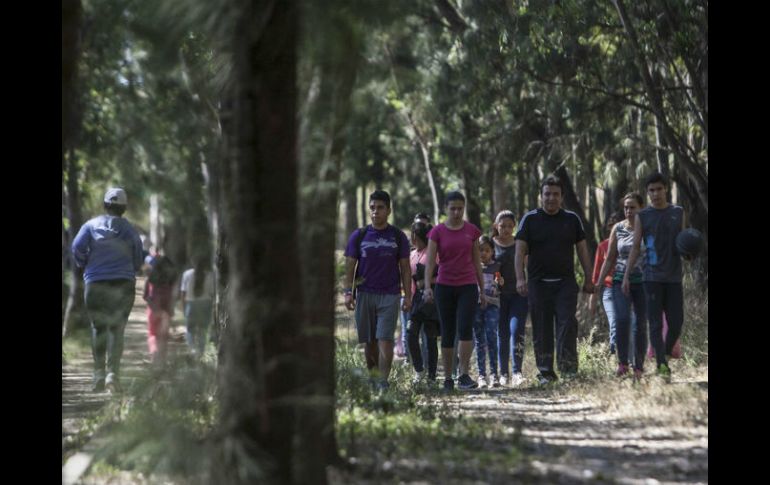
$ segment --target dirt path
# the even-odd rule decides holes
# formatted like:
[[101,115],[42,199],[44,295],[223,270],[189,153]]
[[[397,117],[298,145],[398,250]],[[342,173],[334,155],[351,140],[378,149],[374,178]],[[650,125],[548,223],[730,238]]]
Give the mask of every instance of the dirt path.
[[[93,362],[90,351],[68,356],[62,367],[62,455],[63,465],[77,451],[89,452],[89,443],[95,431],[89,422],[103,407],[117,398],[106,392],[95,393],[91,391],[93,366]],[[149,371],[150,365],[148,360],[147,335],[146,304],[142,298],[142,291],[144,287],[144,278],[137,278],[135,300],[124,335],[124,350],[121,362],[121,383],[125,390],[129,390],[134,382]],[[184,350],[184,327],[180,325],[178,309],[175,318],[176,327],[172,327],[169,345],[169,355]]]
[[[683,419],[672,419],[664,413],[650,413],[642,409],[634,410],[631,401],[616,407],[611,401],[619,397],[612,393],[622,393],[626,390],[622,384],[619,389],[611,391],[605,396],[560,395],[559,391],[528,389],[520,391],[480,392],[459,397],[455,401],[458,410],[464,414],[483,415],[506,426],[521,430],[520,443],[526,452],[528,463],[512,474],[539,483],[592,483],[597,482],[632,484],[676,483],[708,483],[708,423],[692,419],[686,409],[680,409]],[[705,390],[702,381],[675,380],[670,386],[688,388],[683,392],[695,399],[675,403],[683,408],[707,396],[707,381]],[[643,392],[656,392],[660,387],[653,381]],[[640,406],[648,406],[645,399]]]

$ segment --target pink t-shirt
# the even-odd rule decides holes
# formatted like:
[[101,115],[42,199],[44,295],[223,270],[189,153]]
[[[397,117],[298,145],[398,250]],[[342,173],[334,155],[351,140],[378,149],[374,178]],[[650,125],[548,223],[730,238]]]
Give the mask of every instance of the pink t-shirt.
[[[418,263],[422,264],[427,267],[427,246],[421,251],[416,250],[418,249],[413,249],[410,254],[410,261],[411,271],[413,275],[416,274],[417,266]],[[412,296],[414,296],[417,288],[414,279],[412,279],[411,292],[412,290]]]
[[429,239],[436,242],[438,249],[438,257],[441,262],[437,280],[438,285],[459,286],[477,283],[476,269],[473,262],[472,250],[474,242],[481,236],[481,231],[474,225],[466,221],[460,229],[454,230],[448,228],[442,223],[433,228],[428,235]]

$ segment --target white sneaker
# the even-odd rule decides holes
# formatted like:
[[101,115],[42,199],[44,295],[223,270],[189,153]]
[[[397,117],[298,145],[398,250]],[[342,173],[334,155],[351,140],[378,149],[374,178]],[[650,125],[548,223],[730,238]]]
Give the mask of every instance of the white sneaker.
[[478,387],[479,389],[487,387],[486,377],[487,376],[479,375],[478,380]]
[[499,382],[500,386],[506,386],[507,384],[508,376],[504,374],[501,374],[499,378]]
[[521,373],[514,373],[511,379],[511,386],[514,387],[518,387],[522,385],[526,382],[526,380]]
[[414,374],[413,378],[412,383],[416,385],[422,383],[425,379],[425,372],[424,370],[421,372],[415,371]]
[[495,387],[500,387],[500,384],[499,379],[497,375],[491,375],[489,379],[489,384],[488,384],[490,388]]

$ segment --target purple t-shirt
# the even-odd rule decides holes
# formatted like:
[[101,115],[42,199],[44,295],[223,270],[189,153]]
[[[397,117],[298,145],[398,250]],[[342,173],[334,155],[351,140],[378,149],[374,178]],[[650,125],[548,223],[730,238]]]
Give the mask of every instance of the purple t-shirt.
[[436,226],[429,232],[428,238],[436,242],[438,250],[438,258],[440,262],[437,283],[452,286],[459,286],[477,283],[477,276],[472,254],[473,243],[481,236],[481,231],[473,224],[466,221],[461,229],[454,230],[450,229],[443,223]]
[[[399,259],[409,259],[409,242],[403,232],[390,225],[381,231],[370,226],[359,247],[357,243],[359,232],[357,228],[349,238],[344,255],[359,260],[356,278],[359,282],[357,286],[358,290],[369,293],[382,294],[400,294],[400,278]],[[396,238],[401,238],[400,251]]]

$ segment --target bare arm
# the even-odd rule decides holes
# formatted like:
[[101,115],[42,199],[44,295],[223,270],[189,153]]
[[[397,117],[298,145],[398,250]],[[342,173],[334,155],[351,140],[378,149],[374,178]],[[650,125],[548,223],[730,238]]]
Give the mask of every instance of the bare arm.
[[352,289],[353,285],[353,280],[355,269],[357,263],[357,259],[350,257],[346,257],[346,272],[343,287],[345,289],[345,293],[344,297],[345,301],[345,305],[347,309],[352,310],[355,308],[355,301],[353,300],[352,293],[347,291],[347,289]]
[[436,265],[435,261],[437,250],[437,243],[433,240],[429,240],[427,248],[426,265],[424,280],[424,290],[423,297],[426,302],[430,302],[433,300],[433,296],[431,284],[431,277],[434,271]]
[[594,292],[595,286],[592,280],[592,266],[590,257],[588,251],[586,240],[585,239],[577,243],[578,256],[584,272],[584,282],[583,289],[585,292],[590,294]]
[[528,253],[528,244],[522,240],[516,240],[515,259],[515,266],[517,285],[517,292],[522,296],[527,296],[527,283],[524,271],[525,258]]
[[640,253],[640,247],[642,236],[642,230],[640,218],[637,213],[635,217],[633,239],[632,248],[630,252],[623,280],[622,287],[624,294],[629,295],[630,293],[630,274],[636,263]]
[[401,277],[401,282],[404,292],[404,301],[402,307],[403,312],[408,312],[411,308],[412,301],[411,282],[411,270],[410,263],[408,258],[403,258],[399,260],[399,265]]
[[485,288],[484,281],[481,264],[480,255],[479,245],[478,240],[473,241],[472,254],[472,258],[476,273],[478,285],[479,285],[479,300],[482,308],[485,308],[487,304],[486,298],[484,294]]
[[610,237],[607,256],[604,261],[598,279],[595,283],[600,286],[608,274],[615,266],[618,252],[617,249],[617,243],[616,226],[613,226]]

